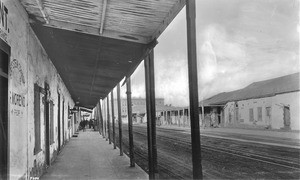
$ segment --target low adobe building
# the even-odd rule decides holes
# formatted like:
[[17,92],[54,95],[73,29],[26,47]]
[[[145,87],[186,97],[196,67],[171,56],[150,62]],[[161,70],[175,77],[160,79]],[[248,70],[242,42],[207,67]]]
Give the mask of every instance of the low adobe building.
[[216,124],[220,126],[229,127],[261,128],[272,129],[300,130],[299,123],[299,81],[299,73],[295,73],[293,74],[258,82],[255,82],[242,89],[230,92],[226,92],[218,94],[199,103],[204,105],[205,112],[210,112],[205,116],[210,118],[210,124]]

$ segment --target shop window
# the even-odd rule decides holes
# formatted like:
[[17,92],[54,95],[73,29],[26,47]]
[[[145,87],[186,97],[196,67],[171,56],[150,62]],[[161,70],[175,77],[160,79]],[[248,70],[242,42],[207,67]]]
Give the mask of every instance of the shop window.
[[252,122],[254,121],[254,117],[253,108],[250,108],[249,111],[249,121]]
[[41,151],[41,136],[40,113],[40,87],[36,84],[34,84],[34,124],[35,130],[34,128],[35,135],[35,139],[34,154],[36,154]]
[[262,121],[262,107],[257,107],[258,121]]

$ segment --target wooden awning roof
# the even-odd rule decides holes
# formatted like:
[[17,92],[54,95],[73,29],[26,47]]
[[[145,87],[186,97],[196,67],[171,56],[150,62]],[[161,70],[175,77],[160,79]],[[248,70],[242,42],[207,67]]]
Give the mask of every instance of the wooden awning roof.
[[104,98],[126,75],[130,75],[147,54],[156,44],[156,40],[183,7],[185,4],[185,0],[20,0],[29,15],[31,25],[63,79],[75,101],[79,101],[81,106],[90,108],[94,107],[100,98]]

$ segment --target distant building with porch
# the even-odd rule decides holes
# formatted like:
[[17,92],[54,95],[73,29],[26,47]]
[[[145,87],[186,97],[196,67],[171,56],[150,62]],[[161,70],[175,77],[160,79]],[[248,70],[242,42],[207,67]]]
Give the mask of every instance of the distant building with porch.
[[[190,124],[189,121],[189,108],[187,107],[176,107],[169,105],[165,105],[164,102],[164,98],[157,98],[155,99],[156,105],[156,119],[157,125],[170,125],[187,126]],[[133,122],[136,123],[146,123],[147,121],[146,106],[146,99],[144,98],[132,98],[132,110]],[[121,98],[121,114],[123,121],[123,122],[127,122],[127,99],[126,99]],[[117,117],[118,110],[117,107],[117,101],[115,98],[114,103],[114,116]]]
[[[133,98],[131,99],[132,103],[132,109],[133,115],[138,114],[145,114],[146,110],[146,99],[144,98]],[[125,98],[121,98],[121,114],[123,118],[127,118],[127,99]],[[157,106],[163,106],[164,104],[164,98],[156,98],[155,101]],[[118,110],[117,105],[117,99],[114,99],[114,107],[115,117],[117,117]]]
[[278,129],[295,130],[300,130],[299,123],[299,90],[300,92],[299,83],[299,72],[293,74],[258,82],[255,82],[244,88],[234,91],[221,93],[204,100],[200,102],[201,109],[204,109],[205,121],[202,121],[202,125],[209,126],[237,127],[254,128]]

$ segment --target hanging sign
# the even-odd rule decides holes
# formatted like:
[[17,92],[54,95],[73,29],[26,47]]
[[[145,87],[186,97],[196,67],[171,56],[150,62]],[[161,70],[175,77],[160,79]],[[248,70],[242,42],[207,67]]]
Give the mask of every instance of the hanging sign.
[[8,23],[8,10],[2,1],[3,0],[0,0],[0,38],[6,42],[7,42],[7,37],[9,32]]

